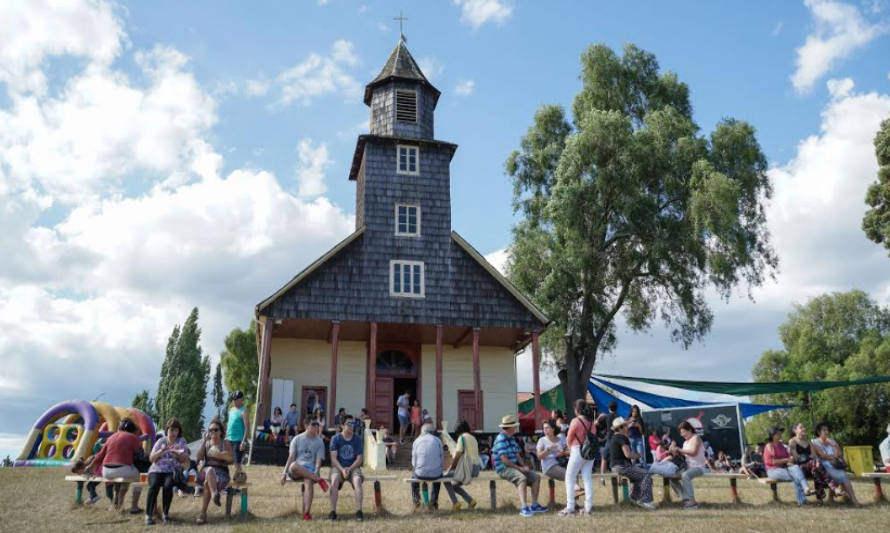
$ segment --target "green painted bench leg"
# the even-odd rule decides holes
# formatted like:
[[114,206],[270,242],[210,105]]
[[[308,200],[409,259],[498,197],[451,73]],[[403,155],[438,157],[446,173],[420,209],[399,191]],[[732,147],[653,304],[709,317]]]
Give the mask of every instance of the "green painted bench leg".
[[248,489],[245,487],[241,489],[241,499],[240,514],[243,518],[247,516],[248,508]]
[[421,487],[422,499],[424,508],[430,509],[429,492],[429,488],[427,482],[421,483]]
[[76,486],[75,503],[77,505],[82,505],[82,501],[84,482],[78,482],[77,481]]
[[625,503],[629,502],[630,498],[629,499],[629,494],[628,481],[625,477],[621,479],[622,493],[622,501]]

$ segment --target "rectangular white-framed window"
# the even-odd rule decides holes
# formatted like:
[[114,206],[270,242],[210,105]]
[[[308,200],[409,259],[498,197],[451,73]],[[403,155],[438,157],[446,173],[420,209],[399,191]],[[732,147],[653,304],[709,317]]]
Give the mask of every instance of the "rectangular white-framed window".
[[393,296],[421,298],[425,296],[424,281],[424,263],[421,261],[415,261],[398,259],[390,260],[390,295]]
[[404,122],[417,123],[417,92],[412,90],[403,90],[397,89],[395,94],[396,100],[396,120],[399,122]]
[[399,145],[397,145],[397,173],[404,174],[417,175],[419,172],[419,146],[403,145]]
[[395,203],[395,236],[402,236],[419,237],[421,233],[421,210],[419,204],[401,203]]

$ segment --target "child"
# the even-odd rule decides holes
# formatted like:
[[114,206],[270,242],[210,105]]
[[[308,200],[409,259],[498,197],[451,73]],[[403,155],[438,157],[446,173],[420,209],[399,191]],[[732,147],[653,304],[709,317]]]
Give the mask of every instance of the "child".
[[415,439],[419,436],[420,428],[422,424],[422,412],[420,404],[418,399],[415,399],[411,408],[410,418],[411,426],[411,434]]

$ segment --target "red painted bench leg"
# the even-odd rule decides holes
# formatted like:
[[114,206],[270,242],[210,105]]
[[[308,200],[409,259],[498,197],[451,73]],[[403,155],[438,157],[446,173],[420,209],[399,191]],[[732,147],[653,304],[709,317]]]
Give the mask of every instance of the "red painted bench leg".
[[377,513],[380,513],[382,508],[382,499],[381,486],[380,481],[375,480],[373,485],[374,491],[374,495],[375,509]]
[[553,508],[555,504],[555,482],[552,478],[548,479],[549,497],[549,501],[548,506]]
[[881,479],[876,477],[872,479],[873,481],[875,489],[875,503],[881,502],[884,498],[882,490]]
[[730,486],[732,498],[732,503],[740,503],[740,499],[738,493],[737,483],[737,479],[733,478],[730,478]]

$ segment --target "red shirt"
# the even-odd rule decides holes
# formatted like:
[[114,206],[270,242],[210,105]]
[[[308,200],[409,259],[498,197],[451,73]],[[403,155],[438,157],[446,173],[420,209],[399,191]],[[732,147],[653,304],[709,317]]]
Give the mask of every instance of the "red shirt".
[[585,421],[580,417],[575,417],[571,422],[567,434],[567,446],[570,448],[575,445],[582,445],[586,437],[586,433],[589,431],[593,435],[597,434],[594,422]]
[[648,443],[651,450],[654,451],[656,450],[658,446],[661,442],[660,438],[655,435],[650,435],[648,439]]
[[123,431],[118,431],[109,437],[106,443],[96,456],[93,464],[98,466],[111,465],[134,465],[134,455],[142,448],[142,444],[137,435]]
[[783,444],[777,445],[773,443],[768,443],[765,447],[763,456],[764,460],[764,464],[767,469],[774,468],[783,468],[787,466],[786,464],[777,464],[773,461],[790,458],[790,454]]

